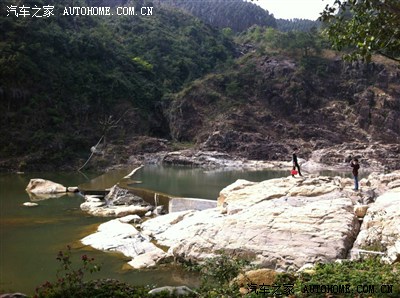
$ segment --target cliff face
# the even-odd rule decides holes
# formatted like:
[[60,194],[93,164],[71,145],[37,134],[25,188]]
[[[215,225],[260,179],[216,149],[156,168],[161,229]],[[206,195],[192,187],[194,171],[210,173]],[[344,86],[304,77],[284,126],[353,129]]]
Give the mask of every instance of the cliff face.
[[[222,74],[211,75],[200,81],[196,82],[177,95],[170,105],[166,113],[169,120],[172,137],[177,140],[193,142],[199,145],[202,149],[222,151],[253,159],[270,159],[274,160],[287,159],[293,146],[301,147],[303,157],[310,157],[314,150],[336,146],[349,143],[348,149],[361,149],[356,146],[384,145],[388,143],[388,151],[382,154],[397,155],[400,151],[400,70],[394,66],[375,63],[369,65],[359,64],[347,64],[338,59],[318,59],[307,65],[287,58],[271,57],[258,57],[254,55],[238,62],[233,69]],[[397,168],[400,164],[397,160],[391,167]]]

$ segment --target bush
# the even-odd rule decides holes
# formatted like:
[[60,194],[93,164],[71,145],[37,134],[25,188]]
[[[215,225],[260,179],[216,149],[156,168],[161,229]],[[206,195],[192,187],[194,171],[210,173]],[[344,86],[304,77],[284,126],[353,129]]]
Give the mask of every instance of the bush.
[[100,270],[100,266],[94,263],[94,259],[90,258],[86,255],[81,255],[82,266],[77,269],[73,269],[71,258],[71,247],[67,246],[67,252],[59,251],[57,259],[60,263],[60,267],[56,273],[57,281],[52,283],[52,282],[47,281],[41,286],[36,289],[34,297],[81,297],[81,290],[83,290],[83,280],[85,273],[89,272],[92,273]]
[[[56,273],[57,279],[56,283],[47,281],[42,285],[36,289],[34,298],[80,298],[85,297],[108,298],[136,298],[149,297],[148,293],[151,288],[147,286],[134,286],[112,279],[97,279],[84,282],[85,273],[92,273],[100,271],[100,266],[94,262],[94,258],[90,258],[86,255],[81,256],[82,265],[78,268],[74,270],[71,258],[71,247],[67,246],[67,252],[60,251],[57,256],[57,259],[60,263],[60,267]],[[170,297],[165,293],[160,293],[151,296],[154,297]]]
[[[325,292],[329,286],[335,286],[332,291],[325,293],[335,295],[331,297],[399,297],[400,293],[400,264],[390,265],[381,263],[380,257],[370,257],[356,261],[347,261],[324,264],[316,264],[314,273],[301,273],[296,277],[293,290],[295,297],[322,297],[323,286],[325,286]],[[293,276],[282,274],[278,276],[276,283],[281,285],[291,283],[293,284]],[[392,293],[383,293],[383,290],[388,290],[391,284]],[[366,290],[370,293],[358,293],[362,291]],[[340,287],[346,291],[340,291],[339,285]],[[381,288],[383,284],[385,288]]]
[[220,254],[215,257],[206,259],[203,264],[195,264],[189,263],[184,265],[186,269],[192,271],[199,271],[201,278],[201,283],[200,288],[196,291],[200,293],[200,297],[241,297],[238,285],[237,285],[231,281],[246,269],[250,265],[250,260],[235,258],[223,251],[219,251]]

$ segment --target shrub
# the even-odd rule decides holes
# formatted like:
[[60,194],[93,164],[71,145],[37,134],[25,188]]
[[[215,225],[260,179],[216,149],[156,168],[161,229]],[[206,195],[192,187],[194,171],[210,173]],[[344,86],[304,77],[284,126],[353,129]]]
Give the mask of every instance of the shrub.
[[94,258],[90,258],[86,255],[81,255],[82,266],[77,269],[73,269],[71,258],[71,247],[67,246],[67,252],[59,251],[57,259],[60,263],[60,267],[56,272],[57,281],[52,283],[52,282],[47,281],[41,286],[36,289],[34,297],[80,297],[83,286],[83,280],[85,273],[89,272],[92,273],[100,270],[100,266],[94,263]]
[[[380,257],[369,257],[364,259],[356,261],[347,261],[324,264],[316,264],[314,273],[300,273],[295,279],[293,291],[295,297],[322,297],[322,286],[335,286],[331,292],[325,294],[332,294],[332,297],[399,297],[400,293],[400,264],[390,265],[381,263]],[[278,275],[276,283],[281,284],[293,283],[293,277],[286,274]],[[349,290],[340,293],[339,286],[343,286]],[[386,290],[389,290],[390,285],[392,293],[382,293]],[[359,293],[366,289],[370,293]],[[317,293],[318,285],[320,288]],[[381,288],[382,286],[387,288]]]

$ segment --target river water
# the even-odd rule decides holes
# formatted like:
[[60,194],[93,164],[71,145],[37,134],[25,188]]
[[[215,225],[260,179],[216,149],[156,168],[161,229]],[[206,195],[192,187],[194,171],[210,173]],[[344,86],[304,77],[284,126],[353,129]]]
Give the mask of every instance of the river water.
[[[23,175],[13,174],[0,174],[0,293],[19,291],[28,294],[33,294],[36,287],[47,281],[54,281],[59,264],[56,259],[57,253],[61,250],[65,251],[68,244],[72,247],[72,257],[73,263],[79,265],[79,258],[83,253],[95,258],[96,263],[101,264],[101,271],[88,277],[91,278],[114,278],[135,285],[193,285],[197,284],[197,278],[192,274],[184,271],[178,266],[168,266],[147,270],[130,270],[126,268],[127,258],[121,254],[98,251],[82,245],[79,240],[95,231],[98,225],[111,219],[90,216],[80,210],[79,206],[84,201],[82,196],[76,194],[38,201],[39,207],[26,207],[22,204],[31,200],[25,190],[31,178],[42,178],[51,180],[67,186],[74,186],[89,182],[99,174],[92,173],[28,173]],[[289,175],[287,171],[208,171],[196,168],[147,166],[135,173],[134,179],[143,182],[137,186],[176,196],[201,198],[216,200],[221,189],[239,179],[244,179],[252,181],[260,181]],[[133,169],[125,169],[102,176],[102,181],[108,188]]]

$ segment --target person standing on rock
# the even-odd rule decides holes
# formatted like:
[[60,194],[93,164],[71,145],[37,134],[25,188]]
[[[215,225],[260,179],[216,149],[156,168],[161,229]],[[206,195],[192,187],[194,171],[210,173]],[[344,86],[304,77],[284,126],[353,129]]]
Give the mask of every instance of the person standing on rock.
[[[293,165],[293,169],[294,171],[297,167],[297,170],[299,175],[302,176],[300,168],[300,164],[299,166],[297,156],[298,148],[293,148],[293,154],[292,159]],[[293,173],[292,176],[293,177],[294,177]]]
[[360,167],[359,163],[357,158],[353,158],[351,162],[350,161],[350,165],[353,169],[352,168],[352,172],[354,179],[354,191],[358,191],[359,187],[358,175],[358,171]]

